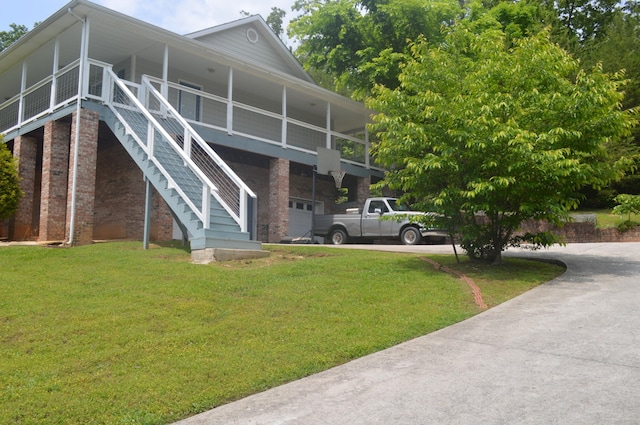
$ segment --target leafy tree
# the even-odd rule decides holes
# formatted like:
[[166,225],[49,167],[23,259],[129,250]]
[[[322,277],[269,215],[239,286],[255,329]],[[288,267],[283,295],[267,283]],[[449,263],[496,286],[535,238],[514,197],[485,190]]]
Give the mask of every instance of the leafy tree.
[[283,20],[287,13],[282,9],[276,7],[272,7],[270,13],[266,19],[266,22],[272,29],[282,40],[284,34]]
[[298,0],[291,9],[300,13],[289,25],[289,35],[297,41],[298,46],[295,53],[308,71],[315,70],[332,77],[333,85],[327,88],[349,93],[356,99],[364,99],[375,82],[390,87],[398,86],[400,53],[406,53],[408,39],[415,39],[421,35],[433,42],[441,39],[440,26],[451,24],[462,12],[458,0]]
[[[640,106],[640,11],[630,7],[624,10],[619,10],[605,29],[603,37],[586,41],[575,54],[580,60],[583,68],[589,68],[601,63],[605,72],[613,73],[624,69],[624,75],[627,82],[625,86],[625,97],[622,102],[623,108],[628,109]],[[609,207],[616,192],[621,193],[640,194],[640,175],[636,174],[627,176],[620,182],[615,183],[603,191],[588,195],[594,207]],[[636,128],[634,135],[635,145],[640,147],[640,128]]]
[[372,129],[379,140],[372,150],[378,162],[389,170],[381,184],[404,191],[406,200],[415,200],[421,210],[442,213],[448,227],[455,227],[461,235],[461,244],[471,258],[499,262],[505,247],[529,243],[534,247],[547,246],[558,241],[551,233],[521,234],[517,231],[524,221],[540,218],[559,225],[580,202],[579,189],[587,185],[600,187],[620,178],[635,165],[632,157],[612,157],[611,152],[624,145],[636,121],[637,110],[620,110],[622,74],[605,74],[599,66],[586,72],[562,49],[550,41],[549,31],[509,42],[502,27],[495,19],[486,15],[474,22],[461,21],[446,36],[444,44],[435,45],[422,38],[411,44],[411,53],[400,75],[401,86],[393,89],[378,85],[367,105],[377,112]]
[[8,218],[14,215],[17,209],[19,201],[23,194],[20,188],[16,161],[11,154],[2,140],[2,136],[0,134],[0,221]]
[[626,2],[621,2],[618,0],[542,0],[542,3],[548,8],[554,10],[558,21],[564,28],[570,36],[575,38],[582,42],[596,38],[602,37],[605,33],[605,29],[619,10],[624,7],[624,3],[631,3],[634,1]]
[[[270,13],[266,19],[266,22],[279,38],[283,39],[284,33],[283,20],[286,15],[285,11],[277,7],[272,7]],[[252,15],[250,12],[241,9],[240,14],[244,17],[248,17]]]
[[616,196],[614,200],[618,204],[613,208],[612,213],[620,215],[625,214],[629,215],[627,221],[631,223],[631,214],[640,214],[640,195],[621,194]]
[[0,31],[0,51],[4,50],[16,41],[22,36],[28,32],[28,28],[23,25],[18,25],[14,23],[10,25],[11,31]]

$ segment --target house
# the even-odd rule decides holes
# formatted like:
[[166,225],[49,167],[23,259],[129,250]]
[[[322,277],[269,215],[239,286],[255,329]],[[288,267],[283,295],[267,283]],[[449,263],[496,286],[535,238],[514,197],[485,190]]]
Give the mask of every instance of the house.
[[262,242],[279,242],[286,238],[310,235],[312,211],[333,213],[339,193],[332,176],[315,172],[319,158],[334,158],[333,167],[344,173],[341,185],[348,190],[349,201],[359,202],[368,196],[370,183],[382,177],[382,171],[371,163],[366,125],[370,114],[363,105],[319,87],[259,15],[182,36],[84,0],[73,0],[0,54],[0,133],[18,161],[24,197],[14,218],[2,226],[2,238],[13,240],[60,241],[73,246],[103,239],[163,240],[182,237],[190,243],[192,252],[228,250],[260,251]]

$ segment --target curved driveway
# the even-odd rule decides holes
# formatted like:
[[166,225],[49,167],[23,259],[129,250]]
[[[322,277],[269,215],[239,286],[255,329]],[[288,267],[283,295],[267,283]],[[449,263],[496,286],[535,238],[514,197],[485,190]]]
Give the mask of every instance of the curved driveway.
[[[640,243],[576,244],[535,252],[508,251],[505,255],[557,259],[566,263],[569,269],[563,276],[463,322],[332,369],[235,402],[180,422],[181,425],[218,424],[386,425],[401,424],[640,424]],[[451,247],[425,246],[414,247],[382,246],[386,250],[416,250],[420,252],[452,252]]]

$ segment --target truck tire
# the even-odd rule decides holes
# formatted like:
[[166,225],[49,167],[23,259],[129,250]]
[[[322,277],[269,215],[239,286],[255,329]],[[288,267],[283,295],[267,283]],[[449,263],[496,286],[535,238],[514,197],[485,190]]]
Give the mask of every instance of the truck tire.
[[346,231],[340,228],[337,228],[331,231],[329,238],[332,244],[337,245],[341,245],[346,243],[348,238]]
[[401,242],[405,245],[416,245],[421,241],[422,237],[420,232],[418,228],[410,226],[404,228],[401,232],[400,236]]

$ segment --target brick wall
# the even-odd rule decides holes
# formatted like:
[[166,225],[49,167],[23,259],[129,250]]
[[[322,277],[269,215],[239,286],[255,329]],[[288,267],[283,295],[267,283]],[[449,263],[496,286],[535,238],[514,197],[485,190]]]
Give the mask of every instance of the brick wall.
[[[97,160],[94,226],[94,239],[126,239],[141,240],[144,235],[144,222],[146,187],[142,172],[120,143],[105,125],[101,122],[99,133],[99,143]],[[157,241],[168,240],[172,239],[173,227],[173,219],[169,208],[154,188],[152,192],[152,202],[150,239]]]
[[36,165],[37,147],[38,143],[36,139],[28,136],[19,136],[14,139],[13,150],[13,156],[18,159],[18,173],[20,180],[20,187],[24,194],[20,201],[9,232],[9,238],[15,240],[32,240],[38,235],[37,222],[34,218],[35,211],[34,204],[36,177]]
[[640,226],[625,232],[621,232],[616,228],[599,229],[594,222],[575,222],[567,223],[562,227],[552,226],[545,222],[535,222],[531,221],[523,225],[523,231],[529,231],[533,232],[542,231],[551,231],[558,236],[565,242],[570,243],[609,242],[640,242]]

